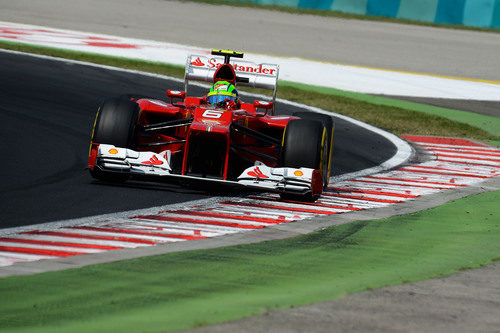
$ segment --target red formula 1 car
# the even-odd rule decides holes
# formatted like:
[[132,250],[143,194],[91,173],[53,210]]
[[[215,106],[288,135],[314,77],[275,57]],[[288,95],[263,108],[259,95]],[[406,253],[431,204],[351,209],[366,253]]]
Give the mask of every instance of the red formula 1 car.
[[[93,177],[104,181],[125,181],[131,176],[154,176],[167,179],[199,180],[228,183],[249,188],[279,193],[283,196],[307,200],[316,199],[329,181],[333,135],[333,123],[331,117],[304,111],[290,116],[274,116],[274,110],[279,66],[270,64],[257,64],[237,59],[243,57],[243,53],[223,50],[212,50],[212,57],[192,55],[188,57],[185,75],[185,91],[167,91],[170,102],[152,99],[123,97],[108,100],[101,105],[97,113],[92,135],[88,166]],[[247,86],[274,90],[273,101],[257,101],[246,103],[240,100],[221,100],[215,104],[209,102],[206,96],[189,98],[186,94],[189,82],[194,80],[215,83],[222,81],[235,86]]]

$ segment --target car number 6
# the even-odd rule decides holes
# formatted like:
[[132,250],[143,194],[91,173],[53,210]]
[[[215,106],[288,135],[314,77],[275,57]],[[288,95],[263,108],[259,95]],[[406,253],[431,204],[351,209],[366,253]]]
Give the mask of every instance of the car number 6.
[[215,110],[205,110],[205,111],[202,115],[202,117],[209,118],[220,118],[224,112],[225,111]]

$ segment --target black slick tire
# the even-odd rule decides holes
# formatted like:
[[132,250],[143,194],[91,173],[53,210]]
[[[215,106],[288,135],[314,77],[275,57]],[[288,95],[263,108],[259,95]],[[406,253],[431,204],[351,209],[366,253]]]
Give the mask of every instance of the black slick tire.
[[334,130],[334,122],[331,116],[326,115],[313,112],[296,112],[292,115],[300,118],[305,119],[321,121],[326,130],[326,137],[324,154],[323,159],[324,163],[323,164],[326,170],[324,174],[323,181],[324,187],[325,189],[328,185],[332,167],[333,140]]
[[[304,167],[323,170],[323,163],[326,135],[326,130],[321,122],[316,120],[302,119],[294,119],[289,122],[285,129],[280,157],[280,166],[296,168]],[[286,194],[280,195],[284,199],[294,199],[298,196]],[[314,200],[317,198],[301,196],[300,200]]]
[[[123,148],[133,148],[134,146],[137,119],[139,114],[139,108],[138,104],[125,97],[106,100],[99,108],[96,117],[91,140],[92,143],[109,144]],[[129,173],[124,173],[104,171],[96,167],[90,173],[96,179],[115,182],[122,182],[128,179]]]

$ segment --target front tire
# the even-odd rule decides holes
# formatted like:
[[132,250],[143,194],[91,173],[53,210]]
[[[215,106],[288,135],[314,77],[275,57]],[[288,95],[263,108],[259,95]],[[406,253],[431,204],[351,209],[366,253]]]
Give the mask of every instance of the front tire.
[[[323,167],[324,163],[326,135],[326,130],[321,121],[305,119],[294,119],[289,122],[285,129],[280,157],[280,164],[285,167],[299,168],[302,167],[323,170],[323,180],[327,175],[327,170]],[[282,199],[293,199],[294,196],[281,194]],[[302,197],[302,199],[308,199],[315,200],[315,197],[307,198]]]
[[302,119],[307,119],[321,121],[326,130],[326,137],[324,153],[323,159],[325,162],[323,163],[326,170],[327,171],[324,175],[323,179],[324,189],[328,185],[331,172],[332,154],[333,146],[334,122],[331,116],[326,115],[313,112],[296,112],[292,115],[298,117]]
[[[136,125],[139,114],[139,108],[138,104],[125,97],[108,99],[99,107],[94,125],[91,141],[91,143],[110,144],[122,148],[133,148],[135,144]],[[128,179],[129,173],[124,173],[104,171],[95,166],[90,172],[93,177],[100,180],[116,182],[122,182]]]

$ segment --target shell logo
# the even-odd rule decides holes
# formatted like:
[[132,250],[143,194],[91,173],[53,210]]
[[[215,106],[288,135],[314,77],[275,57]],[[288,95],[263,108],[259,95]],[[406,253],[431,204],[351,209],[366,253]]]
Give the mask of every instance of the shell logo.
[[299,177],[303,176],[303,172],[299,170],[296,170],[294,173],[294,175]]
[[111,154],[117,154],[118,152],[118,150],[114,148],[110,149],[108,152]]

